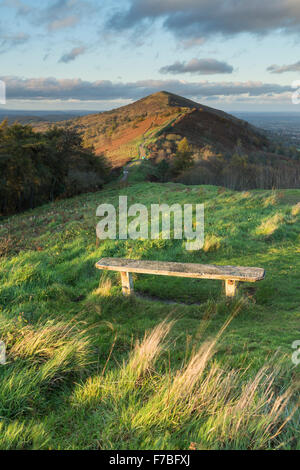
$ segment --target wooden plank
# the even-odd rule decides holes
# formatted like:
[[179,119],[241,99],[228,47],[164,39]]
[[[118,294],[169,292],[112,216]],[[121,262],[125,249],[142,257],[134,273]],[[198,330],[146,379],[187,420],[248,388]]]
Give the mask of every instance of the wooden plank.
[[128,272],[122,272],[120,273],[121,275],[122,289],[123,295],[128,296],[134,293],[133,283],[132,274]]
[[265,275],[264,269],[252,267],[226,266],[208,265],[189,263],[179,263],[156,261],[140,260],[136,260],[116,258],[102,258],[96,265],[97,269],[102,269],[115,271],[137,273],[151,274],[171,276],[182,277],[205,279],[215,279],[224,280],[228,279],[233,281],[256,282],[264,279]]
[[229,280],[225,280],[225,289],[226,297],[234,298],[237,293],[237,289],[238,283],[237,281]]

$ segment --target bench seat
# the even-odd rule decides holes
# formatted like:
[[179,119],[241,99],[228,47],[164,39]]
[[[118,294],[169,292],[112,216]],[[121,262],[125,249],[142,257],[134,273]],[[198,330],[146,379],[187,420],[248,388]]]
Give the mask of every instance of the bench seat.
[[95,264],[97,269],[106,270],[117,271],[121,273],[122,285],[124,294],[128,295],[133,293],[133,283],[131,274],[136,273],[160,275],[191,278],[206,279],[225,280],[226,295],[231,298],[236,294],[237,282],[255,282],[263,280],[265,276],[265,270],[261,268],[251,267],[229,266],[206,265],[202,264],[157,261],[139,260],[112,258],[104,258]]

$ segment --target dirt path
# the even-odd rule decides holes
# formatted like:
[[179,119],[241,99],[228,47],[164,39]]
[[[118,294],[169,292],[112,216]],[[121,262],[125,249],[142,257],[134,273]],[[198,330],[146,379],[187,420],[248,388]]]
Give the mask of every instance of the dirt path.
[[143,137],[144,143],[139,145],[139,158],[127,164],[123,167],[123,175],[121,181],[122,183],[126,183],[128,180],[130,169],[132,165],[141,160],[146,159],[147,155],[146,149],[145,146],[145,135],[152,127],[155,122],[155,121],[156,120],[152,121],[150,125],[144,132]]
[[[144,132],[142,137],[143,139],[143,143],[139,145],[139,158],[127,164],[123,167],[123,176],[121,180],[123,183],[128,181],[129,174],[131,166],[135,164],[137,162],[147,158],[147,152],[145,146],[145,137],[146,133],[150,131],[151,127],[152,128],[156,121],[156,119],[154,119],[151,123],[148,128],[146,128]],[[171,124],[180,118],[182,117],[181,113],[177,118],[172,121],[171,120]],[[169,123],[164,127],[168,127],[170,125],[170,121]]]
[[121,180],[119,181],[122,183],[126,183],[128,181],[129,171],[125,169],[123,169],[123,175]]
[[139,159],[145,159],[147,155],[146,152],[146,150],[144,144],[141,144],[139,147]]

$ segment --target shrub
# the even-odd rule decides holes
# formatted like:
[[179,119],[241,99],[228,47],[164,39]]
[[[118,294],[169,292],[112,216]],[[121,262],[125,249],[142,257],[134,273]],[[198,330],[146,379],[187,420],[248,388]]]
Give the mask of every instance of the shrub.
[[177,146],[177,150],[175,158],[173,160],[173,170],[175,174],[178,174],[183,171],[189,168],[193,165],[193,151],[186,138],[184,138],[179,142]]
[[10,126],[4,121],[0,127],[0,215],[6,215],[32,208],[36,206],[66,195],[71,196],[90,189],[86,181],[87,176],[93,179],[93,188],[97,180],[97,187],[108,178],[109,166],[103,156],[95,157],[92,148],[84,148],[83,139],[75,130],[53,127],[43,134],[34,132],[30,126],[24,126],[17,124]]

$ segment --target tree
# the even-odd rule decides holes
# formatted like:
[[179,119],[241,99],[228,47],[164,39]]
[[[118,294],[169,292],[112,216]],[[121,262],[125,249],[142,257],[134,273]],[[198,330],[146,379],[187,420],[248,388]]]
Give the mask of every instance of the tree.
[[107,179],[109,172],[109,168],[104,156],[95,156],[92,148],[84,146],[82,137],[75,130],[53,127],[44,133],[34,132],[31,126],[24,126],[17,124],[10,126],[4,121],[0,126],[0,215],[5,215],[35,207],[58,197],[71,196],[82,192],[98,190]]
[[157,165],[157,175],[161,182],[166,182],[170,166],[168,161],[166,159],[162,159]]
[[177,145],[177,151],[173,161],[173,170],[175,174],[178,174],[187,169],[193,166],[194,161],[193,158],[193,152],[192,148],[189,144],[187,138],[183,138]]

